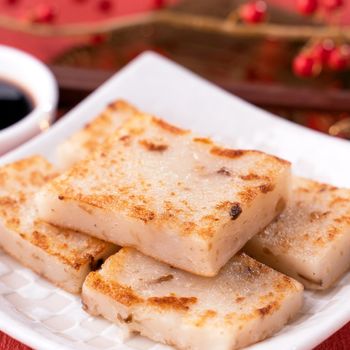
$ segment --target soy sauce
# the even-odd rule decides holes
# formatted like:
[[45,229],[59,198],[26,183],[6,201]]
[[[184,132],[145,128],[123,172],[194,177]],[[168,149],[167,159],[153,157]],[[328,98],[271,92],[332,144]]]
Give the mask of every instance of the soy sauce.
[[8,81],[0,80],[0,129],[6,128],[19,121],[29,114],[33,110],[34,106],[33,100],[25,91],[18,86]]

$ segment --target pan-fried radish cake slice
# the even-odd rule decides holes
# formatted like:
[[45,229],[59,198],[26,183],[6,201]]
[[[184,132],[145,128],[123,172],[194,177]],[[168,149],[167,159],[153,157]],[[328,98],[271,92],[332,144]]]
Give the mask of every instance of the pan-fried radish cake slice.
[[38,156],[21,160],[0,168],[0,243],[4,250],[25,265],[60,287],[70,292],[76,293],[80,292],[82,284],[87,274],[98,265],[107,257],[117,251],[115,246],[84,234],[70,230],[57,227],[38,220],[33,198],[36,192],[48,181],[57,175],[50,163]]
[[222,268],[217,276],[210,278],[194,275],[167,265],[144,255],[131,248],[122,248],[118,253],[108,258],[99,271],[91,272],[84,283],[82,293],[82,299],[85,310],[93,315],[101,315],[107,319],[118,324],[126,331],[139,333],[154,340],[174,346],[179,349],[194,350],[231,350],[243,347],[261,340],[278,331],[296,314],[302,305],[303,295],[303,286],[298,282],[254,260],[243,253],[237,254]]
[[131,246],[161,261],[199,275],[212,276],[255,234],[259,232],[281,212],[288,197],[290,180],[290,163],[259,151],[225,149],[216,145],[209,139],[199,138],[188,132],[148,115],[135,117],[113,135],[90,157],[82,161],[46,186],[36,199],[41,218],[54,224],[83,231],[104,240],[123,246]]
[[85,127],[74,134],[64,142],[57,147],[57,155],[58,165],[60,169],[67,169],[79,160],[83,159],[91,153],[109,136],[118,128],[122,126],[128,119],[139,113],[135,107],[122,100],[117,100],[109,105],[100,115],[87,124],[86,123]]
[[255,236],[246,246],[246,251],[255,258],[293,277],[303,283],[309,289],[325,289],[331,286],[350,266],[350,190],[337,188],[329,185],[298,177],[293,177],[293,189],[291,199],[286,209],[275,222],[271,224],[261,233]]

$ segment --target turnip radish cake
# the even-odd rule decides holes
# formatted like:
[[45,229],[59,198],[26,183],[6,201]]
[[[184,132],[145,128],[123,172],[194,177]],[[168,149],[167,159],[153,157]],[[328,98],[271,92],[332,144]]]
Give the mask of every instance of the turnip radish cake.
[[93,269],[98,267],[106,257],[117,251],[115,246],[84,234],[57,227],[38,220],[33,198],[35,194],[43,185],[57,174],[49,163],[44,159],[38,156],[21,160],[0,168],[0,243],[4,250],[25,265],[60,287],[70,292],[76,293],[80,292],[82,284],[87,274]]
[[197,137],[190,133],[149,115],[140,115],[135,117],[115,133],[95,152],[46,186],[37,197],[40,218],[54,224],[86,232],[98,238],[124,246],[132,246],[145,254],[176,267],[204,276],[214,276],[225,263],[255,234],[259,232],[281,212],[288,198],[290,182],[290,163],[259,151],[227,149],[216,145],[209,139]]
[[303,283],[309,289],[325,289],[331,286],[350,266],[350,190],[338,188],[303,178],[294,177],[291,200],[286,209],[276,221],[268,226],[263,232],[253,238],[246,246],[246,250],[250,255],[274,268],[291,276]]
[[101,315],[107,319],[120,325],[124,330],[139,333],[154,340],[174,346],[179,349],[194,350],[231,350],[243,347],[261,340],[280,330],[301,308],[303,297],[303,286],[298,282],[258,262],[242,253],[237,254],[223,267],[217,276],[210,278],[194,275],[167,265],[144,255],[131,248],[122,248],[118,253],[108,258],[99,271],[91,272],[84,283],[82,293],[82,300],[85,310],[93,315]]
[[90,154],[109,136],[118,128],[122,126],[128,119],[139,113],[136,108],[135,108],[123,100],[118,100],[110,104],[100,115],[85,125],[83,129],[74,134],[57,148],[57,155],[58,165],[60,169],[67,169],[79,160],[83,159]]

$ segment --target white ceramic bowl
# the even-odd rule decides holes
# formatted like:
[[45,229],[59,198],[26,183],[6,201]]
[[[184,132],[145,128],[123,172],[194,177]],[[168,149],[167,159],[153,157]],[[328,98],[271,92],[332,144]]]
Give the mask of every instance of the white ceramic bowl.
[[26,117],[14,124],[4,129],[0,130],[0,155],[5,153],[31,138],[48,127],[51,123],[54,117],[58,96],[58,90],[56,81],[53,75],[47,67],[34,57],[19,50],[6,46],[0,45],[0,80],[9,81],[20,87],[31,96],[34,102],[34,109]]

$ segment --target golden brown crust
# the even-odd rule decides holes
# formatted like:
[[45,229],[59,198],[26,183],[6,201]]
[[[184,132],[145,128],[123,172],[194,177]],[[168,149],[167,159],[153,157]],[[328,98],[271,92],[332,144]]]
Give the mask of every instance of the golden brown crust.
[[[22,238],[27,240],[44,251],[49,255],[55,257],[66,265],[78,270],[84,265],[92,265],[96,264],[95,257],[100,256],[107,248],[109,244],[92,237],[88,237],[79,232],[57,227],[39,221],[35,223],[35,229],[32,233],[18,231],[21,229],[13,225],[8,228],[15,229]],[[73,236],[80,237],[82,238],[81,246],[74,244]],[[78,249],[74,249],[75,245],[80,248]],[[60,235],[66,238],[60,239]],[[56,234],[58,238],[55,237]]]
[[5,196],[0,197],[0,208],[5,211],[4,215],[5,214],[7,209],[12,211],[16,210],[17,207],[18,209],[18,202],[16,199],[12,198],[9,196],[5,195]]
[[137,108],[126,101],[122,99],[118,99],[114,101],[110,103],[109,103],[107,108],[112,111],[127,110],[131,112],[131,113],[138,114],[140,113],[138,109]]
[[129,307],[138,304],[142,303],[144,300],[140,296],[136,295],[130,287],[123,286],[116,282],[111,280],[107,281],[103,278],[101,276],[98,271],[92,271],[87,277],[85,281],[85,285],[111,298],[124,305]]
[[211,148],[210,153],[217,156],[230,158],[232,159],[241,157],[247,154],[249,152],[247,151],[240,150],[234,149],[228,149],[216,146],[215,146]]
[[197,298],[193,297],[180,297],[173,295],[157,297],[150,297],[146,299],[137,294],[128,286],[124,286],[113,280],[103,278],[98,271],[92,271],[85,280],[85,285],[103,294],[128,307],[142,303],[156,307],[162,310],[188,311],[191,306],[197,302]]
[[274,155],[270,155],[272,159],[273,159],[279,163],[284,165],[286,166],[290,166],[291,164],[291,162],[287,160],[281,158]]
[[[12,169],[18,172],[25,171],[29,165],[29,167],[36,166],[34,165],[42,162],[42,158],[40,156],[36,155],[34,156],[28,158],[22,159],[21,159],[10,164],[6,165],[2,167],[1,172],[5,172],[9,169]],[[51,168],[51,167],[48,162],[46,162],[46,166],[47,168]]]
[[63,152],[61,157],[64,163],[64,157],[67,157],[66,153],[76,153],[76,155],[72,155],[70,156],[75,162],[80,160],[93,153],[109,136],[126,123],[140,114],[136,108],[121,99],[108,104],[110,105],[95,118],[86,124],[84,128],[76,133],[59,147],[59,152]]
[[189,133],[189,131],[177,127],[171,124],[164,121],[164,120],[153,117],[152,119],[153,123],[161,128],[166,131],[176,135],[183,135]]
[[238,316],[236,312],[229,313],[225,315],[225,321],[226,323],[231,325],[232,324],[238,320],[240,325],[239,328],[241,328],[243,324],[253,321],[254,319],[267,317],[266,316],[274,314],[280,307],[280,303],[275,301],[273,301],[265,306],[257,309],[253,309],[250,313],[242,314]]
[[[214,327],[229,327],[233,330],[259,319],[268,318],[279,310],[289,296],[297,295],[303,290],[302,285],[291,279],[254,260],[245,254],[241,252],[231,259],[217,277],[209,278],[192,276],[180,270],[174,269],[145,256],[133,249],[122,248],[120,252],[108,259],[100,272],[91,273],[85,283],[91,292],[96,291],[130,307],[119,321],[124,322],[126,318],[140,313],[150,315],[150,320],[154,319],[156,312],[164,315],[176,313],[179,320],[189,325],[201,328],[210,324]],[[181,294],[190,290],[191,294]],[[161,280],[165,285],[158,285]],[[216,305],[217,299],[222,298]],[[210,303],[212,307],[208,307]],[[136,317],[132,318],[136,321]]]
[[0,174],[6,175],[1,189],[0,202],[0,216],[3,221],[3,225],[14,234],[18,234],[23,240],[26,240],[46,253],[50,256],[55,257],[66,265],[78,270],[85,264],[91,264],[93,257],[98,256],[102,253],[111,245],[95,238],[89,237],[78,232],[58,227],[35,219],[36,215],[35,208],[33,205],[33,197],[43,185],[57,176],[57,172],[53,169],[52,165],[43,158],[39,156],[33,156],[4,166],[0,168]]
[[[33,156],[28,158],[19,160],[13,163],[4,166],[0,168],[0,173],[2,192],[0,196],[0,216],[14,227],[15,222],[14,218],[18,218],[21,206],[27,199],[27,189],[40,187],[53,177],[57,175],[53,170],[50,164],[40,156]],[[43,171],[37,171],[38,168]]]
[[82,148],[89,153],[93,152],[100,143],[103,138],[107,136],[110,131],[109,128],[112,123],[112,116],[105,111],[98,116],[92,121],[86,124],[83,130],[78,133],[76,137],[80,135],[80,137],[85,137],[86,140],[82,143]]
[[148,209],[144,206],[138,205],[136,205],[131,207],[130,215],[135,218],[142,220],[145,224],[146,223],[155,219],[155,213]]
[[[286,294],[292,290],[299,291],[303,288],[300,284],[296,284],[289,276],[282,275],[274,282],[273,291],[259,297],[259,301],[265,304],[265,306],[254,309],[250,312],[239,317],[240,322],[246,322],[258,318],[262,318],[275,313],[281,306]],[[239,257],[243,259],[245,267],[244,269],[245,277],[248,281],[256,279],[266,275],[270,272],[270,269],[266,266],[242,253],[239,253]],[[232,323],[237,316],[234,312],[226,315],[225,320],[227,322]],[[238,296],[235,300],[236,303],[246,303],[245,298]]]
[[263,184],[259,186],[258,187],[261,192],[265,194],[274,190],[274,185],[271,183],[265,183],[267,184]]
[[[350,190],[337,188],[331,185],[326,184],[307,179],[294,177],[293,186],[292,197],[283,214],[267,227],[258,237],[261,244],[273,254],[283,254],[304,255],[306,251],[313,255],[322,254],[320,250],[329,248],[329,243],[344,235],[350,225]],[[276,210],[281,210],[280,201],[276,206]]]
[[251,203],[254,200],[258,194],[258,190],[255,188],[248,188],[244,190],[243,190],[238,193],[238,195],[242,203],[247,204]]
[[156,297],[152,297],[147,299],[148,303],[161,309],[181,311],[187,311],[189,310],[191,305],[195,304],[197,302],[197,298],[195,297],[178,297],[174,295],[169,295],[171,296]]
[[244,271],[246,278],[251,279],[257,278],[261,275],[267,274],[269,271],[269,267],[253,259],[252,259],[245,254],[241,252],[236,255],[239,256],[244,261],[244,265],[246,266]]
[[37,231],[35,231],[32,233],[32,237],[31,242],[42,249],[47,251],[49,247],[47,236],[44,235]]
[[308,193],[313,192],[320,192],[320,193],[328,191],[332,192],[338,189],[337,187],[327,184],[307,179],[303,179],[303,183],[298,186],[295,190],[295,191],[300,192],[304,192]]
[[197,328],[198,327],[203,327],[209,319],[213,318],[217,316],[217,312],[213,310],[205,310],[199,317],[195,324]]
[[144,139],[139,141],[139,144],[149,151],[155,151],[162,152],[168,149],[169,146],[163,143],[157,143],[150,140],[149,140]]
[[251,173],[244,175],[240,175],[239,177],[243,180],[247,181],[264,180],[271,181],[268,176],[259,175],[252,172]]
[[[257,151],[230,150],[215,146],[209,138],[196,137],[186,131],[146,114],[140,114],[125,124],[101,145],[99,150],[53,182],[47,190],[51,194],[63,196],[64,200],[81,203],[87,212],[89,206],[110,211],[141,220],[163,230],[169,227],[182,235],[194,234],[208,240],[226,224],[239,215],[238,209],[230,211],[232,207],[228,208],[220,207],[220,202],[228,199],[240,204],[240,212],[258,196],[274,190],[274,183],[280,180],[280,174],[287,171],[286,167],[281,167],[273,157]],[[196,193],[211,177],[217,185],[222,181],[225,191],[211,191],[220,195],[207,194],[213,199],[202,205]],[[235,160],[220,159],[210,152],[235,158],[246,154],[252,157],[248,164],[244,163],[240,172],[240,159],[236,164]],[[184,168],[170,165],[169,159],[176,159],[175,149],[184,146],[179,154],[185,156]],[[158,170],[165,173],[163,177],[159,177]],[[165,193],[169,194],[167,198],[160,198]],[[160,197],[156,196],[157,191],[161,193]],[[97,166],[100,171],[94,171]],[[173,176],[178,172],[179,177]],[[182,173],[185,168],[187,174]]]
[[210,138],[198,137],[194,137],[193,140],[195,142],[206,144],[210,145],[214,143],[213,142]]
[[264,317],[268,315],[271,315],[276,312],[275,311],[279,309],[280,307],[279,303],[275,302],[273,302],[261,308],[257,309],[257,312],[259,316]]

